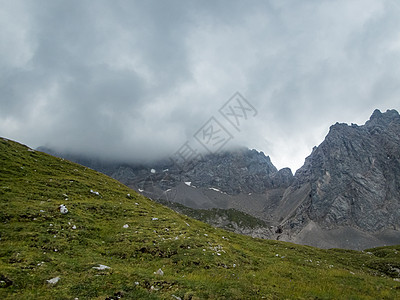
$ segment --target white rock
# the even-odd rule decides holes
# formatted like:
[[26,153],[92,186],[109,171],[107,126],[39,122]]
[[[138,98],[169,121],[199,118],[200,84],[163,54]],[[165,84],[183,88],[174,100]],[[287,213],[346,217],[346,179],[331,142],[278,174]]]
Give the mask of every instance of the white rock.
[[105,265],[99,264],[99,266],[97,267],[92,267],[93,269],[102,270],[109,269],[111,268]]
[[123,228],[129,228],[129,226],[130,225],[127,224],[123,225]]
[[64,204],[61,204],[59,207],[61,214],[67,214],[68,212],[68,210]]
[[57,277],[47,280],[48,283],[51,284],[56,284],[61,278],[57,276]]
[[99,196],[99,192],[95,191],[91,189],[90,191],[91,193]]
[[154,273],[157,275],[163,276],[164,274],[164,272],[160,269],[158,269],[157,272]]
[[77,228],[76,225],[73,225],[72,228],[74,230]]
[[151,172],[153,174],[157,173],[156,172],[156,170],[155,169],[151,169],[150,173]]
[[154,218],[156,217],[152,218],[153,221],[158,220],[158,218]]
[[187,186],[191,186],[191,182],[184,182]]

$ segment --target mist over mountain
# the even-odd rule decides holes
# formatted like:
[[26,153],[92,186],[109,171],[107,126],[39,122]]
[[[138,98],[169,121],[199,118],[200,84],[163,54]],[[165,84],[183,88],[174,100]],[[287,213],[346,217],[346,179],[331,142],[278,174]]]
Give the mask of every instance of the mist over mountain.
[[200,159],[189,161],[180,166],[168,159],[140,165],[118,164],[96,160],[85,159],[81,157],[58,154],[107,174],[147,196],[156,200],[182,204],[193,209],[235,209],[256,217],[270,224],[260,236],[322,247],[337,247],[359,249],[375,246],[400,243],[400,116],[396,110],[389,110],[383,113],[376,109],[370,119],[363,125],[337,123],[331,126],[328,134],[323,142],[307,157],[303,166],[293,175],[289,168],[278,170],[263,152],[242,148],[205,155]]
[[399,110],[400,51],[398,34],[400,30],[400,6],[397,1],[348,0],[326,1],[305,0],[301,1],[188,1],[55,1],[5,0],[1,2],[0,35],[0,135],[35,147],[46,146],[59,152],[68,152],[109,160],[133,163],[160,159],[173,153],[211,118],[220,116],[219,111],[235,92],[240,92],[257,111],[257,116],[241,124],[240,133],[228,124],[223,124],[234,137],[232,142],[262,151],[268,155],[277,168],[290,167],[294,172],[301,167],[311,148],[321,142],[331,124],[337,121],[363,123],[375,108]]

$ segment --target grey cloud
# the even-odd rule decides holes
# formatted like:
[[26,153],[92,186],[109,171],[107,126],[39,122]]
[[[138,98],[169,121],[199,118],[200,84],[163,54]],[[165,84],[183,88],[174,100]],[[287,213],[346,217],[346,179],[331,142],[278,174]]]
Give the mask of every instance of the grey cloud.
[[0,30],[0,134],[34,146],[44,145],[76,152],[135,161],[170,155],[195,133],[211,116],[218,116],[218,110],[235,91],[241,92],[258,110],[258,116],[244,124],[240,133],[224,123],[234,136],[231,145],[243,144],[265,152],[278,167],[298,168],[313,146],[321,142],[330,125],[336,121],[364,123],[375,108],[383,110],[390,108],[399,109],[400,51],[400,6],[394,1],[213,1],[1,1]]

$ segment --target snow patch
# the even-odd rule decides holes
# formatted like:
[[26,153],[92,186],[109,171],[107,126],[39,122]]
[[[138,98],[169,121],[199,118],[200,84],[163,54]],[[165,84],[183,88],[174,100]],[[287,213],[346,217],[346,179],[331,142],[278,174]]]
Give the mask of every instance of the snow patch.
[[226,193],[216,188],[212,187],[208,189],[224,194],[226,194]]

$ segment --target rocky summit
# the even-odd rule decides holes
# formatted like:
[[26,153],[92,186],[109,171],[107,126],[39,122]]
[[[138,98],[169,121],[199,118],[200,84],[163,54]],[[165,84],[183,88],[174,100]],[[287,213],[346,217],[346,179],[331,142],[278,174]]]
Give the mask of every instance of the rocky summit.
[[[400,117],[397,111],[389,110],[383,113],[376,109],[370,119],[362,126],[337,123],[331,127],[324,141],[314,149],[301,168],[293,175],[289,168],[278,170],[264,153],[243,148],[206,155],[201,159],[178,166],[169,159],[141,165],[107,163],[97,160],[58,154],[63,157],[85,165],[111,176],[146,196],[165,204],[178,203],[192,209],[232,209],[258,218],[264,226],[248,229],[241,228],[239,220],[229,224],[234,231],[260,237],[278,239],[325,248],[338,247],[356,249],[400,243]],[[221,216],[216,217],[212,220],[206,220],[217,226]],[[54,154],[49,149],[41,149]]]
[[305,163],[296,173],[293,183],[288,189],[281,201],[278,211],[284,220],[281,224],[286,239],[320,246],[333,247],[340,246],[354,248],[361,248],[371,245],[400,243],[400,116],[396,110],[388,110],[385,114],[376,109],[368,122],[363,126],[340,124],[333,125],[325,139],[318,147],[314,148],[310,156],[306,158]]

